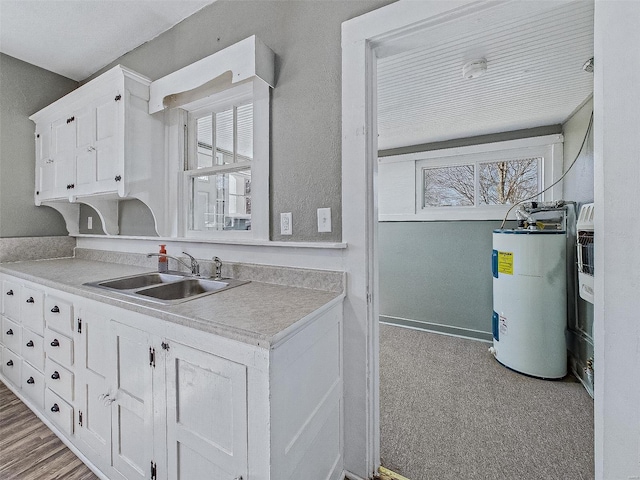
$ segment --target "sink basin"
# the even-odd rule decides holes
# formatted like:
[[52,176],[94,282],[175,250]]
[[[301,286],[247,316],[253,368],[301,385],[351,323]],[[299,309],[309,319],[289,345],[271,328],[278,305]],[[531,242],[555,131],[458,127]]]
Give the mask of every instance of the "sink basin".
[[98,284],[99,286],[118,290],[123,290],[136,289],[154,285],[162,284],[179,281],[184,279],[184,276],[178,275],[159,273],[150,273],[146,274],[138,275],[111,280],[100,282]]
[[228,281],[224,281],[197,279],[186,279],[178,282],[165,284],[151,288],[144,289],[138,292],[138,294],[155,298],[161,300],[173,300],[184,299],[208,293],[213,293],[222,289],[228,288],[230,284]]
[[250,282],[231,279],[204,279],[181,274],[177,272],[163,273],[152,272],[138,275],[87,283],[85,285],[112,291],[126,296],[169,305],[183,302],[219,292],[245,284]]

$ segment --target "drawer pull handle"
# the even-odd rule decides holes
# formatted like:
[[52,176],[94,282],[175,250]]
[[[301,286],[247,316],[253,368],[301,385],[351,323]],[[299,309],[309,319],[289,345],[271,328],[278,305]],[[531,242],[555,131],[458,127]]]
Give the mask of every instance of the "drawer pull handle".
[[31,339],[29,342],[27,342],[26,346],[29,347],[34,347],[34,343]]
[[12,367],[14,364],[12,360],[9,360],[6,364],[7,366]]
[[51,407],[51,411],[55,413],[55,412],[59,412],[59,407],[57,403],[56,403]]
[[33,297],[29,297],[26,301],[26,303],[32,304],[35,303]]
[[6,333],[8,335],[14,335],[13,331],[11,330],[13,329],[9,329]]
[[60,311],[59,307],[58,306],[54,306],[51,310],[52,313],[59,313]]
[[54,339],[51,343],[50,345],[53,347],[59,347],[60,343],[59,343],[58,339]]
[[54,371],[54,372],[51,376],[52,379],[56,380],[60,378],[60,375],[58,371]]
[[8,291],[7,290],[6,295],[13,296],[14,294],[13,290],[12,289]]
[[27,384],[34,384],[35,382],[34,378],[33,377],[29,377],[28,381],[27,379]]

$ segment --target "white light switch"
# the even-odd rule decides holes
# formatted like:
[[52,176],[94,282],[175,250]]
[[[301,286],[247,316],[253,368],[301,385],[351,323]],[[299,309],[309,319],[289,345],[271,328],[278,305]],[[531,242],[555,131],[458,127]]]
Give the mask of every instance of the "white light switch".
[[287,213],[281,213],[281,234],[284,235],[292,235],[292,216],[291,212]]
[[318,232],[322,233],[325,232],[331,232],[331,208],[318,208],[317,211],[318,228]]

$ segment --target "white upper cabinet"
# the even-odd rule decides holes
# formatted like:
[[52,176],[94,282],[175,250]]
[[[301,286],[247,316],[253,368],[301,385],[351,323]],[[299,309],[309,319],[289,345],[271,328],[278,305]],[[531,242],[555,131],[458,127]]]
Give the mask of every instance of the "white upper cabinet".
[[65,218],[70,232],[77,232],[77,225],[71,227],[68,222],[77,221],[75,208],[69,208],[69,203],[85,203],[97,210],[107,234],[118,234],[117,200],[137,197],[148,205],[154,216],[158,233],[163,232],[164,206],[162,191],[166,181],[164,165],[164,126],[162,114],[152,115],[148,113],[149,86],[150,80],[121,66],[117,66],[30,117],[36,124],[36,166],[35,205],[46,204],[59,210]]

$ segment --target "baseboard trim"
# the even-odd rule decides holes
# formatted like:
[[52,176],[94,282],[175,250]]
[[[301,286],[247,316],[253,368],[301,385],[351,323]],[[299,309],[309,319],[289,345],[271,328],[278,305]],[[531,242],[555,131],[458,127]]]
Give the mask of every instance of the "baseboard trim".
[[359,476],[345,470],[343,478],[346,480],[372,480],[369,478],[370,479],[366,479],[364,478]]
[[381,323],[435,333],[444,334],[450,336],[492,343],[492,333],[483,331],[452,326],[417,320],[383,315],[379,315],[379,320]]

